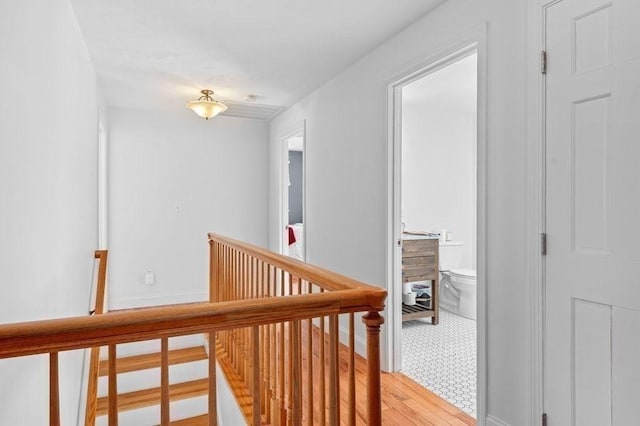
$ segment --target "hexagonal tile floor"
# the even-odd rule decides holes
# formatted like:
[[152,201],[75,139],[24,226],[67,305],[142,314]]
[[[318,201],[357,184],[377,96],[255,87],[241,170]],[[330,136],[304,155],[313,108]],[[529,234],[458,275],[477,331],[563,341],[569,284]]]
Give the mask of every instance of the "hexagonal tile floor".
[[415,381],[472,416],[476,418],[476,356],[477,352],[476,337],[476,322],[457,315],[445,310],[440,310],[440,323],[436,326],[430,325],[430,319],[422,319],[404,322],[402,329],[402,372]]

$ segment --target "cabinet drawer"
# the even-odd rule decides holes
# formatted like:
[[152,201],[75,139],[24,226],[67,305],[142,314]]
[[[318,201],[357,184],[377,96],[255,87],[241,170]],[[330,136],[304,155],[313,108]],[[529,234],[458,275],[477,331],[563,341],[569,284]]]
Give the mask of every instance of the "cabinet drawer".
[[438,240],[432,239],[426,239],[422,240],[404,240],[402,243],[402,254],[403,258],[408,257],[434,256],[437,248]]
[[402,266],[403,270],[420,266],[422,267],[433,266],[435,265],[435,255],[428,255],[430,256],[410,257],[402,257]]
[[[438,272],[435,264],[432,260],[428,263],[424,263],[415,265],[403,265],[402,272],[402,279],[403,283],[410,282],[428,280],[435,280]],[[422,258],[417,258],[425,261],[425,262],[429,259],[433,259],[433,257],[424,257]]]

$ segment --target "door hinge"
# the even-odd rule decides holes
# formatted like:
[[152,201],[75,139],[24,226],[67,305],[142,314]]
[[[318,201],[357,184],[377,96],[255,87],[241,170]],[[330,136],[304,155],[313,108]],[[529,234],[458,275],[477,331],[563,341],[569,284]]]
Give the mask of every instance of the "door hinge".
[[544,49],[542,52],[541,50],[541,61],[540,59],[541,72],[542,74],[546,74],[547,72],[547,53]]
[[545,233],[541,233],[540,236],[540,252],[542,256],[546,256],[547,254],[547,234]]
[[547,426],[547,415],[546,413],[542,413],[542,423],[541,421],[542,426]]

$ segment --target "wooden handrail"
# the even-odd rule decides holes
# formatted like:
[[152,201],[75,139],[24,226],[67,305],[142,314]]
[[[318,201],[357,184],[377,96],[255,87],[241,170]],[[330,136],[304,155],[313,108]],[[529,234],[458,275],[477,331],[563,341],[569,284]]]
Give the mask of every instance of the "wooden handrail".
[[361,282],[335,272],[303,262],[299,260],[289,257],[246,243],[218,235],[213,233],[208,233],[210,244],[214,241],[221,243],[227,246],[277,268],[291,273],[297,277],[305,281],[312,282],[327,290],[368,289],[375,295],[378,301],[380,310],[384,307],[384,301],[386,297],[386,290],[365,284]]
[[97,316],[43,320],[0,325],[0,359],[78,349],[189,334],[246,327],[355,311],[377,310],[384,299],[386,292],[361,289],[272,298],[268,298],[212,303],[206,302],[147,308],[124,312],[112,312]]

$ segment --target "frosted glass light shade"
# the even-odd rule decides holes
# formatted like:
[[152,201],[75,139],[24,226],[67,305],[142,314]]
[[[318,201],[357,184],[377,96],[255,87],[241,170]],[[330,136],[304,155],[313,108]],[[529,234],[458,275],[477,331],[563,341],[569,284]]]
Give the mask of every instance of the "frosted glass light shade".
[[210,118],[214,117],[219,114],[227,110],[228,108],[227,106],[221,103],[214,100],[197,100],[195,101],[191,101],[187,103],[187,107],[189,108],[199,116],[208,120]]

